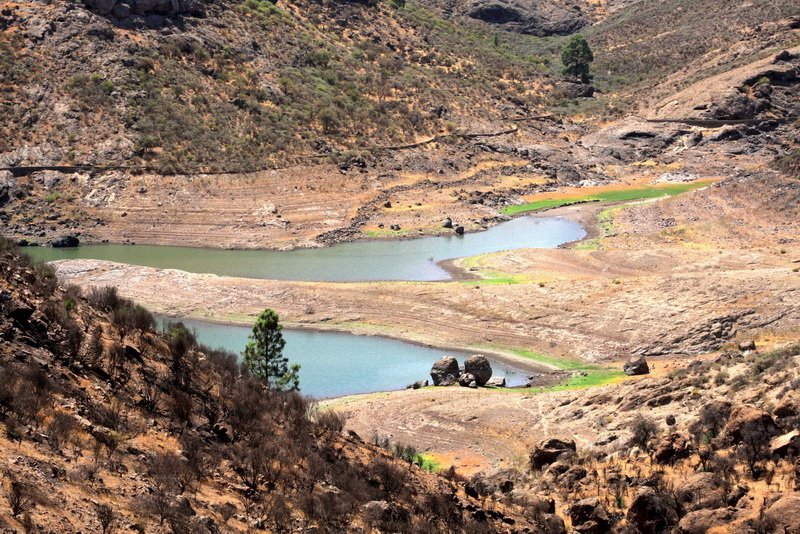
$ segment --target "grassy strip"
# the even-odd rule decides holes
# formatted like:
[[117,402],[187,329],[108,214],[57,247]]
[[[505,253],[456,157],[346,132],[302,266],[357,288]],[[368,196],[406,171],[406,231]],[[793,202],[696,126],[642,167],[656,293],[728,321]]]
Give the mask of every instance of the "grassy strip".
[[624,205],[620,206],[615,206],[604,209],[597,215],[597,223],[600,235],[597,237],[579,242],[573,248],[576,250],[596,250],[600,248],[603,239],[614,235],[614,228],[613,219],[615,214],[629,206]]
[[509,349],[514,353],[525,358],[544,364],[555,367],[559,370],[572,371],[577,373],[562,382],[552,386],[525,388],[509,388],[508,392],[536,393],[571,390],[600,386],[616,382],[625,376],[623,371],[600,366],[569,358],[553,356],[522,349]]
[[706,186],[710,183],[707,179],[694,182],[628,189],[608,190],[585,196],[544,199],[524,204],[508,206],[501,211],[505,214],[510,215],[550,209],[575,204],[590,202],[602,202],[607,203],[673,196]]

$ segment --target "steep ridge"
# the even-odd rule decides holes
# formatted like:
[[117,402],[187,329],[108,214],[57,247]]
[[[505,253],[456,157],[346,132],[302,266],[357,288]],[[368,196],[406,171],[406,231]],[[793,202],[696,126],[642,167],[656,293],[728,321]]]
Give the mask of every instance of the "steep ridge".
[[2,466],[0,527],[3,531],[106,532],[128,528],[140,532],[249,532],[255,530],[339,532],[365,530],[431,532],[504,532],[531,526],[515,506],[485,506],[465,494],[454,471],[448,479],[425,471],[411,463],[415,455],[405,450],[406,462],[354,435],[341,435],[343,419],[314,407],[298,394],[269,391],[239,367],[236,356],[197,345],[191,333],[174,324],[164,333],[155,332],[150,313],[110,291],[93,291],[84,296],[75,286],[60,288],[50,268],[31,264],[6,240],[0,241],[0,261],[0,462]]

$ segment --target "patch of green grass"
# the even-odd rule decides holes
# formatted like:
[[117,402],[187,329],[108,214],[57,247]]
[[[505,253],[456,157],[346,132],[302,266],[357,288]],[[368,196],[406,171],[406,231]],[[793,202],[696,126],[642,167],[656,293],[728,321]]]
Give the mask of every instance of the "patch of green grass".
[[504,391],[524,393],[537,393],[578,389],[601,386],[618,381],[625,376],[623,371],[601,366],[570,358],[549,355],[524,349],[505,349],[518,355],[555,368],[559,370],[574,371],[574,375],[555,385],[529,388],[510,388]]
[[373,238],[396,237],[400,237],[410,235],[410,231],[402,229],[398,231],[387,229],[374,229],[370,230],[363,230],[362,232],[368,237]]
[[578,374],[558,384],[551,386],[547,386],[527,388],[518,388],[508,389],[509,392],[532,393],[538,393],[563,391],[595,387],[615,383],[625,376],[623,371],[599,367],[585,370],[584,373]]
[[441,465],[438,461],[434,459],[432,455],[424,453],[417,453],[414,458],[414,463],[421,467],[423,469],[427,471],[435,473],[441,470]]
[[510,215],[538,211],[587,202],[597,202],[610,203],[673,196],[707,186],[710,182],[705,180],[695,182],[627,189],[610,190],[582,197],[578,197],[547,199],[540,200],[525,204],[508,206],[501,211],[505,214]]
[[48,203],[52,203],[60,199],[61,197],[60,193],[56,192],[48,194],[44,197],[44,201]]
[[601,244],[604,238],[614,235],[614,231],[613,220],[614,214],[623,209],[626,209],[627,206],[615,206],[602,210],[597,217],[597,222],[600,233],[598,237],[582,241],[573,247],[575,250],[597,250],[601,248]]

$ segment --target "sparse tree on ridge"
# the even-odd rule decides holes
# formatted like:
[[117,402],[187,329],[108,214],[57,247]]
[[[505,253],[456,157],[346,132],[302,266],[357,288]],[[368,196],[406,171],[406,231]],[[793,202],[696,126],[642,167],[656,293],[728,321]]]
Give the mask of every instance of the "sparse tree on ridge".
[[269,388],[286,391],[299,390],[299,372],[300,366],[297,364],[289,365],[288,360],[282,353],[285,343],[281,332],[282,330],[277,313],[270,309],[266,309],[259,316],[254,326],[244,353],[245,364],[252,375],[264,381]]

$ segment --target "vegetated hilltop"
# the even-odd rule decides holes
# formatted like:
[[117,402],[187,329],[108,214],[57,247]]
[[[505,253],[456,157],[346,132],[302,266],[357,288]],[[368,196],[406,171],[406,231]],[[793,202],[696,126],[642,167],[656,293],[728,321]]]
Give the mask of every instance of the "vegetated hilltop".
[[270,391],[240,368],[236,356],[197,345],[191,333],[178,324],[169,325],[166,333],[155,333],[152,315],[108,289],[95,289],[84,298],[76,287],[60,288],[50,268],[31,264],[5,239],[0,242],[0,460],[0,531],[111,532],[118,530],[153,532],[317,531],[494,532],[535,525],[523,517],[518,506],[484,505],[465,495],[453,472],[449,479],[429,473],[413,464],[417,454],[401,447],[404,461],[354,435],[342,436],[342,418],[316,410],[299,394]]
[[409,143],[428,135],[466,125],[476,126],[537,109],[543,77],[530,59],[520,59],[493,46],[488,36],[460,30],[416,4],[401,5],[390,2],[309,1],[219,0],[208,2],[121,2],[88,0],[84,3],[26,1],[0,4],[0,82],[3,88],[0,160],[6,166],[72,164],[121,165],[151,169],[163,174],[182,172],[238,172],[258,170],[301,156],[327,157],[334,151],[370,146]]

